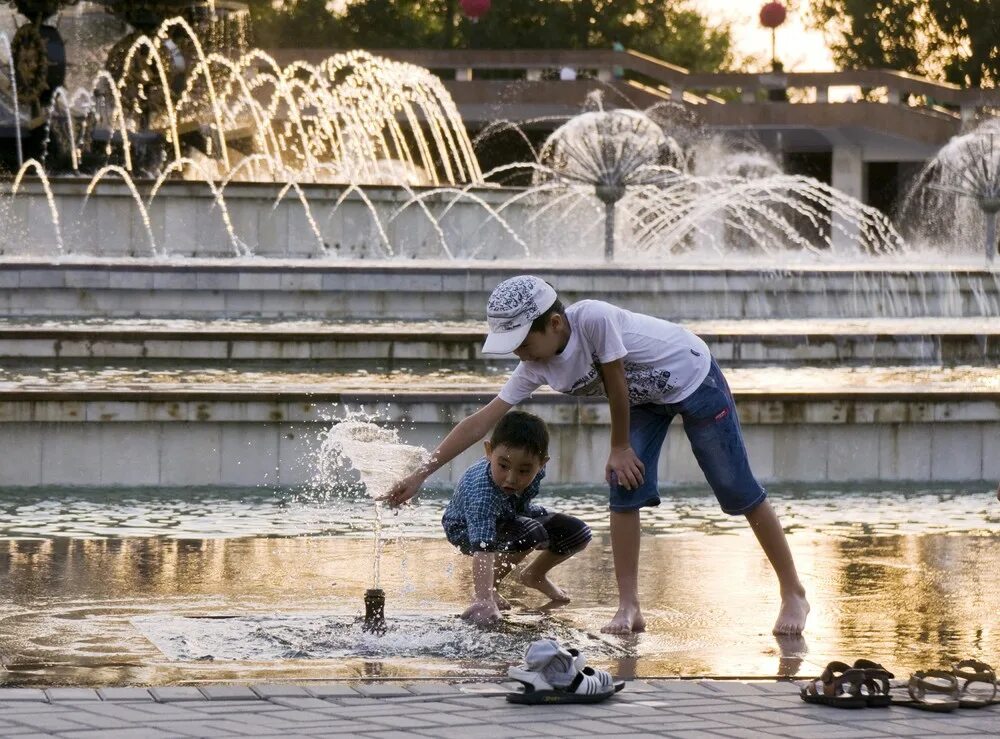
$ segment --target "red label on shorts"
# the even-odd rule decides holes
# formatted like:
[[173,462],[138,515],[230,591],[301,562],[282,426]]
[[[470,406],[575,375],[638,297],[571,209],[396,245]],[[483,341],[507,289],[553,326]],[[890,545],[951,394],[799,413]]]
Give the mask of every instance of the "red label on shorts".
[[714,418],[715,421],[720,421],[728,416],[729,410],[727,407],[717,414]]

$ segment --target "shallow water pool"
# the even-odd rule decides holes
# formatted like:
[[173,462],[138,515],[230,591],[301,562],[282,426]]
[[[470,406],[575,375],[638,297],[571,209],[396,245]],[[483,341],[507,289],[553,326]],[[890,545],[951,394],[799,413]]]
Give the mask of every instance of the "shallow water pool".
[[969,656],[1000,663],[996,615],[1000,610],[1000,506],[991,490],[980,483],[945,489],[772,489],[772,501],[781,516],[813,607],[804,638],[778,640],[769,633],[778,605],[776,582],[744,519],[726,517],[703,488],[666,491],[662,507],[645,513],[640,577],[648,632],[624,638],[601,635],[598,628],[612,616],[616,597],[607,529],[606,494],[599,490],[557,489],[543,496],[542,504],[583,517],[596,530],[592,546],[553,573],[574,597],[566,606],[550,608],[541,595],[512,582],[503,591],[515,606],[502,629],[484,633],[456,619],[471,593],[470,564],[441,538],[438,524],[447,494],[427,495],[418,506],[384,518],[380,584],[386,591],[387,634],[365,634],[357,623],[373,576],[372,502],[358,495],[321,495],[311,491],[32,491],[0,491],[0,682],[6,685],[169,684],[217,680],[310,679],[365,676],[452,677],[502,674],[532,639],[550,635],[579,645],[599,664],[626,676],[713,675],[717,676],[815,675],[829,659],[875,658],[901,675]]

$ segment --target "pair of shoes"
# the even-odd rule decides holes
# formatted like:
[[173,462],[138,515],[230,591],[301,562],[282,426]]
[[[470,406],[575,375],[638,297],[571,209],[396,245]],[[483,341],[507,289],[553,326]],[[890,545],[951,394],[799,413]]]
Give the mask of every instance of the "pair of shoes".
[[535,705],[561,703],[596,703],[606,699],[624,687],[624,681],[616,681],[608,672],[587,667],[585,657],[576,649],[563,647],[553,640],[539,640],[529,645],[523,666],[509,668],[508,676],[522,684],[524,691],[507,694],[507,702]]
[[859,659],[851,666],[843,662],[835,661],[829,663],[820,677],[801,688],[800,695],[803,702],[852,709],[870,707],[886,707],[890,704],[889,681],[895,676],[880,664],[866,659]]
[[950,712],[958,708],[978,708],[1000,704],[997,698],[998,686],[996,674],[992,667],[985,663],[976,660],[968,659],[955,664],[951,670],[937,670],[917,671],[911,677],[908,684],[909,700],[893,700],[891,704],[911,707],[921,710],[937,712]]

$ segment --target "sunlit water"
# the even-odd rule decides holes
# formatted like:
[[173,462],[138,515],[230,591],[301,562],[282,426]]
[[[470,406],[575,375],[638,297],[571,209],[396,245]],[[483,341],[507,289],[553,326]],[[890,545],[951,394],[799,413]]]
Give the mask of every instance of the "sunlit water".
[[512,582],[501,589],[515,605],[500,631],[482,633],[456,618],[471,594],[470,563],[443,540],[439,522],[448,491],[429,492],[418,505],[384,519],[381,586],[386,590],[389,631],[383,638],[361,632],[362,596],[371,579],[373,505],[367,496],[255,490],[239,493],[205,490],[146,492],[9,491],[0,493],[0,649],[4,684],[159,684],[207,680],[397,676],[500,675],[534,637],[551,635],[580,646],[597,663],[626,675],[811,675],[832,658],[874,657],[902,674],[971,655],[996,664],[1000,647],[995,615],[1000,611],[1000,502],[981,483],[967,488],[772,490],[772,499],[781,516],[813,606],[805,638],[779,642],[769,634],[778,603],[774,576],[743,519],[724,516],[703,487],[667,491],[661,508],[645,512],[640,588],[650,629],[643,635],[625,638],[599,635],[616,602],[604,492],[594,489],[551,488],[542,503],[584,518],[596,531],[591,547],[556,570],[557,580],[574,595],[568,606],[546,610],[543,596]]

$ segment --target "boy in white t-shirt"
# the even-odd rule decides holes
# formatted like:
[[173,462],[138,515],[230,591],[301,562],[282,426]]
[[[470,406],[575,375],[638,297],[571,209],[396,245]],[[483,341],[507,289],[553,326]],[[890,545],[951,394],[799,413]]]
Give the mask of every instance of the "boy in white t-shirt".
[[782,603],[774,628],[776,634],[802,633],[809,608],[782,526],[751,471],[732,396],[724,377],[703,340],[679,325],[593,300],[582,300],[564,309],[554,289],[540,278],[523,274],[498,284],[486,305],[489,333],[482,352],[496,354],[514,353],[521,361],[495,399],[457,425],[440,444],[425,465],[393,487],[385,498],[394,507],[414,497],[428,476],[483,437],[510,408],[526,400],[541,384],[574,396],[607,396],[611,414],[611,448],[605,474],[610,485],[611,537],[619,600],[618,612],[602,630],[607,633],[639,632],[645,627],[638,596],[639,508],[660,504],[656,478],[658,456],[673,416],[681,415],[693,451],[724,512],[745,515],[779,579]]

